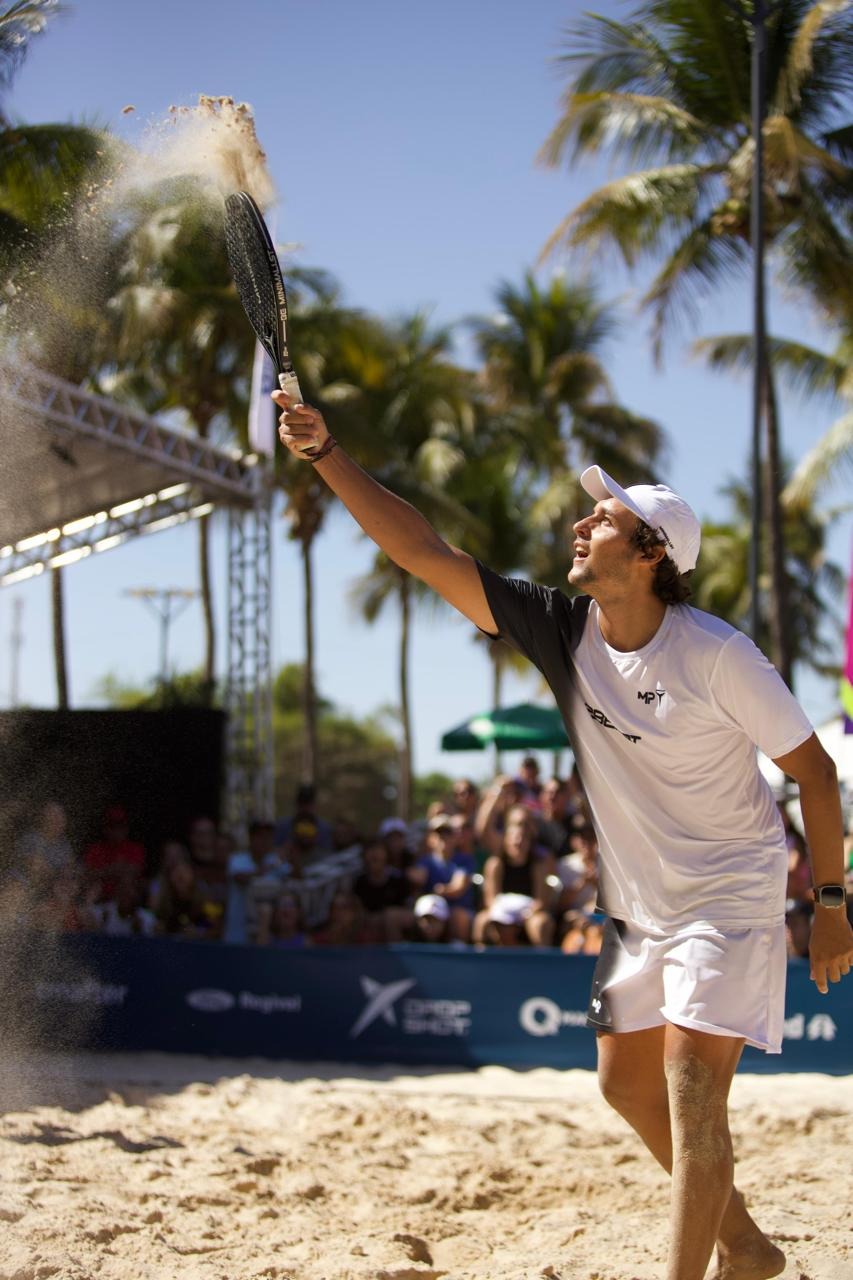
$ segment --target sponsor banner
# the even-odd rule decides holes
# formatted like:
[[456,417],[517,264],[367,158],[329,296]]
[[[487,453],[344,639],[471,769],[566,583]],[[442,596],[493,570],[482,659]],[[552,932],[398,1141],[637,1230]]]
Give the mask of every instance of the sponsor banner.
[[[596,1040],[585,1019],[594,958],[515,948],[480,952],[445,947],[317,948],[295,951],[159,939],[115,939],[82,935],[68,938],[61,954],[46,959],[22,997],[40,1010],[44,1027],[73,1027],[77,1047],[416,1064],[503,1065],[594,1068]],[[777,1056],[746,1048],[740,1069],[752,1071],[811,1071],[843,1074],[853,1070],[853,981],[847,980],[822,998],[809,980],[806,961],[789,963],[784,1050]]]

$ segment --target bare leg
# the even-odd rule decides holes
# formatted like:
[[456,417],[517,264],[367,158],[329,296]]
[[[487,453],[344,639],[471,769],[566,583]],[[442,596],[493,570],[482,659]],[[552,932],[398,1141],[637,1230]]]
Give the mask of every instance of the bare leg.
[[[598,1035],[599,1080],[604,1097],[627,1121],[667,1172],[672,1173],[673,1155],[669,1099],[664,1064],[666,1028],[662,1026],[639,1032]],[[781,1273],[785,1265],[784,1254],[769,1241],[750,1216],[740,1193],[733,1187],[719,1225],[717,1245],[718,1265],[713,1274],[716,1280],[766,1280]]]
[[535,946],[548,946],[552,945],[555,928],[555,921],[545,910],[538,910],[528,917],[525,922],[525,929],[529,942]]

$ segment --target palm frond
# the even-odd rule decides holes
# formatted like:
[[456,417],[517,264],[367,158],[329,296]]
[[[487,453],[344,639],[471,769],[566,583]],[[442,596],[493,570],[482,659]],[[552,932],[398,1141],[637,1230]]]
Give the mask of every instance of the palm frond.
[[695,322],[702,302],[719,283],[735,275],[749,254],[749,247],[741,237],[716,233],[719,211],[715,211],[707,219],[689,229],[656,276],[641,302],[652,309],[652,335],[655,358],[660,361],[666,334],[679,320],[691,324]]
[[826,35],[826,27],[849,6],[849,0],[818,0],[806,12],[789,46],[786,60],[777,77],[772,100],[772,109],[785,114],[795,112],[801,105],[802,91],[814,71],[815,46],[820,38]]
[[853,314],[853,245],[843,226],[834,218],[831,206],[804,176],[801,185],[800,209],[796,223],[791,225],[779,239],[777,247],[778,274],[781,281],[798,292],[809,296],[828,317],[837,319]]
[[648,163],[654,159],[670,161],[683,158],[698,146],[706,132],[701,121],[668,99],[644,94],[600,90],[593,93],[572,93],[565,96],[563,115],[541,148],[537,159],[548,167],[557,167],[564,158],[570,164],[583,154],[595,153],[607,145],[614,157],[623,156],[634,163]]
[[763,129],[765,152],[766,175],[769,182],[779,184],[799,190],[802,173],[812,173],[819,177],[825,176],[835,183],[850,183],[853,176],[850,169],[845,163],[800,130],[791,119],[780,114],[774,114],[766,119]]
[[[836,400],[841,393],[851,370],[848,362],[795,341],[770,337],[767,341],[768,356],[773,368],[782,378],[789,389],[804,398],[825,397]],[[721,335],[697,339],[691,346],[692,354],[703,359],[711,370],[740,373],[752,372],[754,344],[752,335]]]
[[658,480],[660,471],[666,467],[667,445],[665,434],[659,422],[635,413],[617,402],[580,406],[573,414],[571,428],[573,447],[572,461],[579,469],[593,460],[615,477],[624,479],[625,484]]
[[598,189],[571,212],[549,237],[539,259],[545,260],[560,247],[599,250],[608,242],[614,244],[628,265],[633,265],[639,256],[656,248],[667,232],[677,231],[686,222],[694,222],[704,185],[720,175],[719,167],[690,163],[680,163],[624,176]]
[[788,501],[810,501],[828,491],[842,479],[853,474],[853,411],[839,418],[800,462],[783,492],[783,500]]

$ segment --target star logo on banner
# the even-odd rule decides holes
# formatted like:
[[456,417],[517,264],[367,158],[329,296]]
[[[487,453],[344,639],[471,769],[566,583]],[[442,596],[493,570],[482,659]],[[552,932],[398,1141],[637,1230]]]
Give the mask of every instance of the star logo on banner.
[[375,1021],[380,1018],[390,1026],[396,1026],[397,1022],[393,1004],[416,984],[416,979],[404,979],[385,984],[380,983],[369,977],[362,975],[360,981],[362,990],[368,1002],[350,1032],[350,1038],[356,1038]]

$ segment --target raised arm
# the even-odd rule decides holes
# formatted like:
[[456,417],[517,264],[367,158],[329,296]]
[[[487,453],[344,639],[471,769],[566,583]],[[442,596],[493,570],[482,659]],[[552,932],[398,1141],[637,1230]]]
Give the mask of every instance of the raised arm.
[[445,542],[418,511],[374,480],[337,445],[317,462],[311,463],[304,450],[322,451],[331,439],[321,414],[310,406],[292,403],[284,392],[274,392],[272,398],[281,409],[279,436],[292,455],[306,465],[313,465],[324,481],[340,499],[366,534],[399,566],[426,583],[482,630],[494,634],[497,628],[485,595],[476,565],[471,556]]

